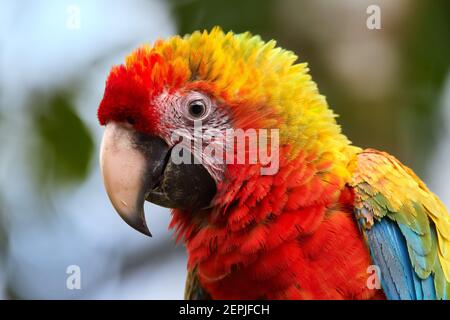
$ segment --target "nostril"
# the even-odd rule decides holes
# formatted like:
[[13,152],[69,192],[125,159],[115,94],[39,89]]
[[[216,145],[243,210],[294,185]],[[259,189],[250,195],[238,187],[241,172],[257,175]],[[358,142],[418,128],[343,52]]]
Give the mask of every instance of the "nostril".
[[135,119],[132,117],[127,117],[126,120],[127,123],[131,125],[134,125],[135,123]]

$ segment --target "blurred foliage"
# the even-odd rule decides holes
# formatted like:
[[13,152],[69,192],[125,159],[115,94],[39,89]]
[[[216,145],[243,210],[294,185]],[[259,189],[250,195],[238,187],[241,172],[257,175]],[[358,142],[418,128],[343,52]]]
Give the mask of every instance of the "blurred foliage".
[[262,1],[260,0],[247,0],[245,1],[239,0],[217,1],[205,0],[170,0],[171,7],[177,23],[179,34],[191,33],[196,30],[210,29],[215,26],[221,26],[226,31],[231,30],[238,33],[247,31],[264,36],[271,36],[273,28],[273,12],[275,1],[271,0]]
[[443,123],[439,116],[439,105],[445,80],[450,70],[450,1],[444,0],[422,1],[416,3],[415,14],[410,24],[408,34],[403,45],[405,71],[403,75],[403,88],[399,91],[404,106],[402,116],[407,122],[409,135],[406,141],[409,146],[406,157],[412,159],[412,163],[421,170],[425,167],[430,153],[442,129]]
[[35,132],[34,147],[30,156],[35,169],[37,184],[46,183],[57,186],[55,185],[77,182],[82,180],[88,175],[90,161],[92,157],[94,149],[94,144],[93,139],[88,129],[75,111],[73,104],[71,95],[64,92],[54,91],[51,96],[37,96],[32,99],[33,103],[31,110],[31,120],[34,126]]

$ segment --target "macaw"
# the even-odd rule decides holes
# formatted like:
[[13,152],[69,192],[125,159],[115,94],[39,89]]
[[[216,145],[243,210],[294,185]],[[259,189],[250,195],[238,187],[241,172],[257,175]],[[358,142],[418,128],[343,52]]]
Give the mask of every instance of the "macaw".
[[[188,255],[185,299],[448,299],[450,295],[450,216],[443,204],[411,170],[389,153],[354,146],[342,132],[335,115],[311,78],[307,64],[298,62],[295,54],[249,33],[235,34],[216,27],[209,31],[198,31],[184,37],[176,36],[140,47],[128,56],[124,64],[113,67],[107,79],[104,94],[98,109],[98,120],[105,128],[101,145],[100,160],[105,188],[114,208],[129,225],[144,234],[151,235],[145,220],[143,205],[146,200],[171,209],[172,219],[170,224],[178,240],[184,243]],[[226,131],[274,129],[277,133],[266,139],[279,165],[272,173],[262,173],[269,165],[258,157],[256,161],[237,161],[238,146],[229,147]],[[221,161],[220,152],[206,152],[205,146],[224,147],[233,161]],[[191,161],[175,161],[174,153],[184,156]],[[247,145],[243,148],[245,157],[256,147]],[[196,123],[201,125],[200,135],[195,132]]]

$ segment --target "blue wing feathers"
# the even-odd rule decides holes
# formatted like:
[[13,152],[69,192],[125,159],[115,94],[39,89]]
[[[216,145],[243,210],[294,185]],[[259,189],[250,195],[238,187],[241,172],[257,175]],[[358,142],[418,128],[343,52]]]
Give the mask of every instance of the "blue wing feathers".
[[[365,231],[367,238],[373,261],[380,269],[381,272],[380,279],[382,287],[388,299],[396,300],[400,299],[409,300],[436,299],[436,292],[433,279],[431,275],[424,279],[419,278],[414,269],[411,262],[405,237],[397,223],[387,218],[375,222],[370,230]],[[408,243],[412,243],[413,248],[419,248],[421,240],[419,235],[411,231],[411,233],[407,233]],[[410,230],[406,226],[404,229]]]

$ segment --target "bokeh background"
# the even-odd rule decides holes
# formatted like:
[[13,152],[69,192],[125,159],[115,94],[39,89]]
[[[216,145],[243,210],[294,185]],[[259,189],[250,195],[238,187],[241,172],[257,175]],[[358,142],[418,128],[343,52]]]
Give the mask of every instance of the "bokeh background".
[[[151,240],[132,230],[114,213],[102,186],[98,163],[98,149],[102,131],[96,119],[96,110],[102,96],[106,77],[111,66],[122,62],[126,54],[138,45],[174,34],[183,34],[217,25],[236,32],[250,31],[267,39],[275,38],[281,46],[297,52],[300,60],[309,62],[312,74],[329,103],[339,114],[345,132],[356,145],[386,150],[414,169],[450,208],[450,2],[445,0],[426,1],[420,0],[234,0],[222,1],[200,0],[62,1],[0,0],[0,298],[121,299],[182,299],[186,270],[186,257],[182,245],[176,246],[168,227],[170,216],[168,210],[147,204],[146,213],[154,236]],[[370,30],[366,27],[367,7],[373,3],[381,7],[381,30]],[[81,290],[69,290],[66,286],[68,265],[78,265],[81,269]]]

